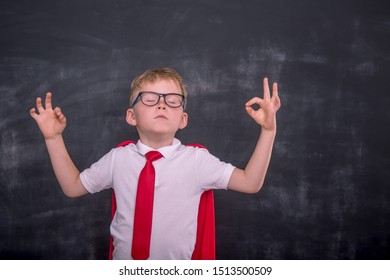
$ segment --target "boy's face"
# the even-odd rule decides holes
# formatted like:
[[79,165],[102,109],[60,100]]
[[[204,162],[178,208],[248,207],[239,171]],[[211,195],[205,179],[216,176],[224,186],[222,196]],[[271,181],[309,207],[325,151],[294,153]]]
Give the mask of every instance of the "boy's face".
[[[158,104],[151,106],[147,106],[139,100],[132,108],[127,111],[126,121],[132,126],[136,126],[142,142],[147,142],[144,140],[154,140],[162,137],[166,139],[173,139],[177,131],[186,127],[188,120],[188,115],[183,111],[183,107],[173,108],[169,107],[164,101],[164,97],[161,97]],[[153,83],[143,83],[137,93],[147,91],[162,93],[177,93],[182,94],[178,85],[172,80],[164,80],[160,79]]]

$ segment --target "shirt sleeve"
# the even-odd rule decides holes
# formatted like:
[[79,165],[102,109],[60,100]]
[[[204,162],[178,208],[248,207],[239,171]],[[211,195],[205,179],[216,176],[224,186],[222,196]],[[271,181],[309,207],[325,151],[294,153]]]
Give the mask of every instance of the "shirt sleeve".
[[218,158],[211,154],[205,149],[198,149],[197,154],[197,176],[199,180],[201,185],[205,190],[210,189],[227,189],[228,184],[233,171],[236,168],[232,165],[219,160]]
[[111,188],[112,184],[112,165],[115,153],[115,149],[112,149],[110,152],[103,156],[100,160],[93,164],[82,172],[80,174],[80,179],[82,183],[86,189],[89,193],[94,193],[99,192],[105,189]]

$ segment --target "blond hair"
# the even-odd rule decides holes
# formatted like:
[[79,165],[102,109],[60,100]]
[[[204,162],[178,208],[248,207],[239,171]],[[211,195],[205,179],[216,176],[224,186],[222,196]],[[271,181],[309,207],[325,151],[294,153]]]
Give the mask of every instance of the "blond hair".
[[181,91],[184,96],[184,104],[186,104],[187,96],[187,91],[182,76],[178,72],[171,68],[155,68],[144,71],[145,72],[138,76],[132,81],[130,89],[130,106],[134,101],[137,96],[139,88],[145,83],[150,83],[152,84],[161,79],[164,80],[171,80],[176,83],[179,87]]

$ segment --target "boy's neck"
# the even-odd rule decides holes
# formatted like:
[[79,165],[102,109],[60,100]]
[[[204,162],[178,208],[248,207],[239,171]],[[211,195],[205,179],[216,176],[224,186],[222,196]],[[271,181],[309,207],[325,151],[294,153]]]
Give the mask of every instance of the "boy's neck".
[[144,137],[140,136],[140,139],[143,144],[148,146],[156,150],[161,148],[164,147],[172,145],[173,143],[174,138],[172,137],[152,137],[154,138]]

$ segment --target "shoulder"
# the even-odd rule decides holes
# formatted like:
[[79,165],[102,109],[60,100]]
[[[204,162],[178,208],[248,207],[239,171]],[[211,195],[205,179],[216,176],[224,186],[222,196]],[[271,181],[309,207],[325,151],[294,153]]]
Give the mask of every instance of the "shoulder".
[[209,152],[206,147],[200,144],[194,144],[190,143],[192,144],[180,145],[182,146],[178,149],[186,153],[192,154],[194,155],[205,154],[209,154]]
[[182,150],[187,156],[195,158],[197,162],[202,162],[207,161],[211,159],[211,160],[215,158],[216,157],[212,155],[206,147],[200,144],[185,144],[187,145],[182,145]]
[[112,148],[113,156],[116,159],[121,158],[125,158],[129,157],[133,158],[133,157],[138,155],[138,149],[136,143],[136,142],[128,140],[117,145],[115,146],[117,147]]
[[188,159],[192,158],[195,159],[199,157],[199,154],[208,154],[208,150],[202,145],[198,144],[180,144],[180,145],[176,147],[175,152],[171,155],[176,155],[171,158],[179,159],[177,158],[184,158]]
[[184,146],[198,148],[207,150],[208,149],[204,146],[200,144],[193,143],[187,144]]
[[125,141],[120,143],[116,145],[116,148],[124,147],[130,145],[135,145],[136,143],[136,142],[131,140],[127,140]]
[[137,144],[135,141],[130,140],[126,140],[126,141],[120,143],[116,145],[116,147],[112,149],[116,152],[133,151],[137,152],[138,151]]

